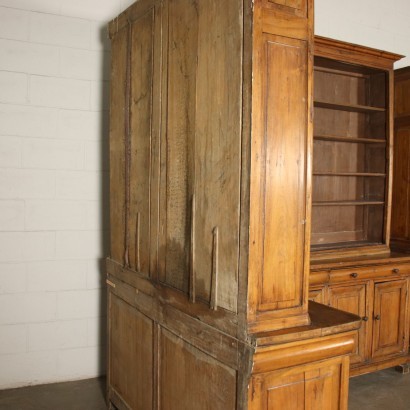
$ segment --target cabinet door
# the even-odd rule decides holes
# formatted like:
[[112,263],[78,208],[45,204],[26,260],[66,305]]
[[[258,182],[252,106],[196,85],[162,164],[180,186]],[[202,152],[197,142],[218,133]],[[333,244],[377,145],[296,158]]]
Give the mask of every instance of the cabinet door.
[[323,409],[334,410],[347,408],[348,368],[349,361],[347,357],[333,359],[311,365],[304,366],[257,375],[252,378],[249,397],[249,410],[290,410]]
[[351,357],[351,364],[363,362],[367,357],[368,347],[367,337],[368,331],[368,319],[369,315],[368,302],[368,283],[363,283],[365,284],[352,285],[337,287],[329,287],[329,305],[337,309],[358,315],[363,318],[363,322],[358,334],[358,344],[356,352]]
[[372,354],[373,358],[377,358],[405,352],[408,346],[408,331],[406,327],[407,317],[406,309],[407,303],[407,280],[398,280],[398,281],[379,283],[375,284],[374,300],[373,329],[373,345]]

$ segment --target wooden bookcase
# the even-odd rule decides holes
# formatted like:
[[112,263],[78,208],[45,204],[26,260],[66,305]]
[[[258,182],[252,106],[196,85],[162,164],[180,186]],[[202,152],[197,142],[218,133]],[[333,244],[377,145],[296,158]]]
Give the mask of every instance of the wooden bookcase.
[[373,245],[386,243],[386,220],[385,213],[389,206],[389,136],[389,92],[388,72],[369,67],[349,64],[322,57],[316,57],[314,68],[314,104],[315,108],[313,162],[312,250],[347,248]]
[[194,410],[262,410],[347,409],[349,355],[356,350],[360,317],[308,300],[312,181],[313,103],[313,0],[139,0],[109,24],[112,44],[110,132],[110,194],[111,248],[107,263],[108,297],[108,400],[111,408],[139,410],[163,409]]
[[[393,131],[393,64],[400,56],[382,51],[322,38],[316,36],[314,67],[314,107],[313,167],[310,299],[362,317],[356,350],[351,359],[351,376],[409,362],[409,301],[408,297],[410,266],[409,246],[398,248],[397,243],[405,243],[404,215],[408,213],[408,208],[404,209],[402,196],[405,180],[402,175],[409,163],[408,139],[403,146],[403,138],[396,126],[396,137]],[[396,83],[396,93],[400,94]]]

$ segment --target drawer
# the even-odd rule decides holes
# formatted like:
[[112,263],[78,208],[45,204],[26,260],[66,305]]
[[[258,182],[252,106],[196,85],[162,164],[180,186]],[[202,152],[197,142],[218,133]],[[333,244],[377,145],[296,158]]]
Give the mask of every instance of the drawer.
[[336,283],[355,280],[370,279],[375,279],[383,277],[390,277],[408,275],[410,274],[410,265],[404,264],[406,265],[387,265],[368,267],[370,266],[344,269],[331,270],[329,274],[329,283]]

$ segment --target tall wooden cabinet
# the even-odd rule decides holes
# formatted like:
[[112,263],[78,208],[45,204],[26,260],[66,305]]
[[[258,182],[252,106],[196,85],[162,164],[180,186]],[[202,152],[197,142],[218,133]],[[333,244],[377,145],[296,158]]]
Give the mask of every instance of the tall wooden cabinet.
[[319,409],[346,409],[350,354],[358,349],[360,317],[308,300],[312,193],[313,101],[313,0],[139,0],[109,24],[112,43],[110,152],[110,195],[111,251],[107,264],[109,339],[108,397],[111,408],[140,410]]
[[[409,156],[403,145],[403,137],[396,127],[394,134],[393,89],[393,63],[401,56],[381,51],[316,37],[315,41],[314,88],[315,117],[314,122],[313,168],[310,299],[360,316],[362,321],[355,353],[351,357],[351,376],[409,362],[409,302],[408,295],[410,266],[409,247],[402,246],[406,240],[403,216],[409,214],[402,197],[403,189],[408,189],[403,175]],[[396,94],[400,97],[396,82]]]

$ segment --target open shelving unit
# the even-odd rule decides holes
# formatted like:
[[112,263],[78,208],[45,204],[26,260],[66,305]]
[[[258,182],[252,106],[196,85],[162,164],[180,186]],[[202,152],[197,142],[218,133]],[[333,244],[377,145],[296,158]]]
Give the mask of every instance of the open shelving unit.
[[316,57],[314,71],[314,110],[313,187],[312,216],[312,231],[311,242],[313,251],[383,244],[385,240],[385,213],[388,208],[389,173],[388,96],[388,77],[385,71],[368,67],[340,62],[322,57]]

